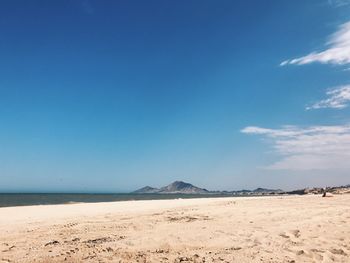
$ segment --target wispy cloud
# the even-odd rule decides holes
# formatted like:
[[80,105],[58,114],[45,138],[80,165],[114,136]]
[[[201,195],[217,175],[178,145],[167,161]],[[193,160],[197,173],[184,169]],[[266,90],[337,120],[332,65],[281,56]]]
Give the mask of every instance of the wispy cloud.
[[342,86],[331,89],[325,93],[328,97],[328,98],[315,103],[313,105],[306,107],[307,110],[316,109],[326,108],[341,109],[347,107],[350,102],[350,85],[344,85],[346,86]]
[[327,64],[331,64],[342,65],[350,63],[350,21],[349,21],[341,25],[340,24],[338,31],[333,34],[329,37],[329,41],[325,44],[327,48],[323,51],[319,52],[315,51],[305,56],[298,58],[283,61],[280,65],[283,66],[288,64],[292,64],[301,65],[317,62]]
[[295,126],[285,126],[279,129],[270,129],[252,126],[244,128],[241,132],[248,134],[255,134],[267,137],[271,140],[272,146],[275,152],[281,156],[280,160],[266,167],[267,169],[280,170],[327,170],[350,169],[350,125],[342,125],[338,126],[314,126],[303,128]]
[[345,6],[350,5],[350,0],[329,0],[328,3],[332,6],[337,7],[341,7]]

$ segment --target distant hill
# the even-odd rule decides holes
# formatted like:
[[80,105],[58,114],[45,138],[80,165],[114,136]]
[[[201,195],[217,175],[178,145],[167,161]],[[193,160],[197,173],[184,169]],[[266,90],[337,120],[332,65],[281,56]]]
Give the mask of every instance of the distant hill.
[[350,185],[346,185],[342,186],[328,187],[323,188],[319,187],[307,188],[301,189],[285,192],[287,194],[296,194],[300,195],[311,194],[323,194],[324,192],[324,191],[335,194],[349,194],[350,192]]
[[133,192],[134,193],[155,193],[159,192],[159,189],[148,186],[146,186]]
[[134,193],[149,193],[170,194],[177,193],[184,194],[201,194],[210,193],[208,190],[201,188],[195,186],[189,183],[184,182],[180,181],[176,181],[172,183],[159,189],[148,186],[144,187],[133,192]]
[[280,189],[257,188],[254,190],[247,190],[225,191],[209,191],[206,189],[197,187],[189,183],[181,181],[176,181],[168,185],[160,188],[156,188],[149,186],[144,187],[133,192],[139,194],[212,194],[240,196],[250,196],[275,195],[290,194],[294,195],[296,194],[300,195],[309,194],[322,194],[325,190],[330,193],[339,194],[350,193],[350,185],[338,186],[339,187],[313,188],[306,188],[297,190],[289,191],[284,191]]
[[133,193],[144,194],[177,194],[175,193],[182,194],[222,194],[245,195],[261,195],[279,193],[284,191],[278,189],[274,189],[258,188],[254,190],[250,190],[228,191],[209,191],[206,189],[198,187],[186,182],[180,181],[176,181],[168,185],[160,188],[155,188],[150,186],[146,186],[133,192]]
[[258,188],[254,190],[251,192],[258,193],[274,193],[272,192],[276,193],[283,192],[283,190],[279,189],[270,189],[262,188]]
[[208,193],[209,191],[205,189],[197,187],[189,183],[187,183],[180,181],[176,181],[166,186],[161,188],[159,192],[162,193],[178,193],[195,194],[199,194]]

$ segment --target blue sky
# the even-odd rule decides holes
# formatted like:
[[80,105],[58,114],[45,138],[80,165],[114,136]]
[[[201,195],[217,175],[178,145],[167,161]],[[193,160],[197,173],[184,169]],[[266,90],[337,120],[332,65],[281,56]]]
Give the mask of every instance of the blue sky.
[[281,1],[83,1],[4,1],[0,2],[0,179],[0,191],[81,192],[114,192],[134,190],[145,185],[161,186],[176,180],[184,180],[205,188],[231,190],[244,188],[271,187],[290,189],[301,187],[349,184],[350,118],[348,104],[350,100],[350,0]]

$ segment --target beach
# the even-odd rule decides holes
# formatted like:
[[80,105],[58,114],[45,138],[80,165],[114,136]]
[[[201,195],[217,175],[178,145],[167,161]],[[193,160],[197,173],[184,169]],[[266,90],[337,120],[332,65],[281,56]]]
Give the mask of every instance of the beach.
[[323,198],[319,195],[288,196],[244,197],[133,201],[34,206],[10,207],[0,208],[0,262],[349,262],[350,254],[350,193],[327,198]]

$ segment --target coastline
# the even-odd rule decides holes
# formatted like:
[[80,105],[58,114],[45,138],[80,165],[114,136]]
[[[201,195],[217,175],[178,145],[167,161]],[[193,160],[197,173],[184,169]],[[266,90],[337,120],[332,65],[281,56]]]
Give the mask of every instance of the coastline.
[[[126,201],[149,200],[161,200],[184,199],[212,198],[231,197],[237,197],[231,194],[221,194],[217,193],[201,194],[166,193],[165,194],[155,193],[116,193],[114,194],[76,193],[25,193],[0,193],[0,208],[5,207],[30,206],[41,205],[55,205],[77,203],[96,203],[113,202]],[[260,196],[257,194],[255,195],[245,195],[247,196]],[[244,195],[236,195],[240,197]]]
[[350,195],[337,195],[331,198],[321,198],[319,195],[281,196],[238,197],[133,201],[35,206],[10,207],[0,208],[0,260],[7,262],[95,262],[99,260],[103,262],[260,262],[296,262],[325,261],[346,262],[350,253],[350,226],[348,222],[350,218]]
[[[115,201],[88,203],[84,202],[78,203],[52,204],[19,206],[0,207],[0,226],[3,224],[13,224],[27,220],[29,220],[29,223],[39,221],[66,219],[85,216],[96,216],[113,211],[116,214],[133,213],[131,214],[146,213],[152,211],[157,211],[167,209],[172,209],[196,205],[202,205],[229,200],[230,201],[236,201],[238,197],[241,199],[272,198],[279,197],[277,196],[238,196],[236,197],[229,196],[225,197],[211,197],[189,198],[160,199],[156,200],[137,200]],[[279,196],[283,198],[288,196]]]

